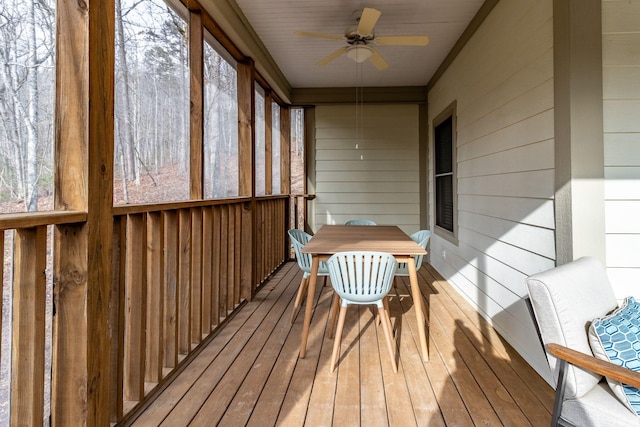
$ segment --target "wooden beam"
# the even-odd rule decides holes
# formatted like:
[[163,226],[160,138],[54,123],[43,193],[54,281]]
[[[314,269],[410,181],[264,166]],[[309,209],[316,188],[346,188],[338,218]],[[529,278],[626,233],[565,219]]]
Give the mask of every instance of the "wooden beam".
[[203,107],[204,103],[203,80],[203,40],[202,17],[200,11],[190,11],[189,30],[189,58],[190,80],[190,192],[191,199],[199,200],[203,198],[204,179],[203,164],[204,153],[203,138]]
[[4,214],[0,214],[0,230],[6,230],[36,227],[42,225],[52,225],[76,223],[84,223],[87,219],[87,212],[73,211],[58,212],[54,211],[42,211],[40,212],[28,212]]
[[[242,214],[236,225],[239,229],[240,233],[239,237],[242,256],[236,265],[240,270],[238,277],[241,296],[250,300],[253,294],[252,288],[253,268],[256,250],[253,246],[254,232],[256,181],[255,125],[255,116],[255,64],[252,58],[238,64],[238,100],[239,122],[239,142],[240,196],[251,196],[251,200],[241,207]],[[225,306],[227,310],[233,308],[222,304],[227,292],[222,289],[225,281],[221,281],[218,295],[217,295],[221,310],[218,314],[226,317],[227,312],[221,308]],[[224,260],[221,260],[221,264],[224,269]]]
[[271,90],[265,90],[265,164],[264,168],[265,178],[265,195],[272,195],[272,145],[273,125],[272,121],[273,107],[273,100]]
[[254,167],[253,130],[253,119],[255,111],[254,100],[254,65],[253,60],[249,59],[238,63],[238,67],[237,71],[238,77],[238,122],[239,130],[238,139],[239,196],[252,196],[254,190],[253,185]]
[[280,194],[290,194],[290,170],[291,134],[291,129],[290,108],[286,106],[281,106],[280,121]]
[[82,2],[57,0],[57,27],[65,30],[58,32],[56,77],[55,172],[55,210],[71,210],[88,212],[86,224],[59,226],[56,231],[54,281],[56,301],[53,383],[52,425],[107,425],[109,421],[110,350],[109,309],[111,290],[111,259],[113,218],[112,211],[113,200],[114,56],[115,0],[86,0]]

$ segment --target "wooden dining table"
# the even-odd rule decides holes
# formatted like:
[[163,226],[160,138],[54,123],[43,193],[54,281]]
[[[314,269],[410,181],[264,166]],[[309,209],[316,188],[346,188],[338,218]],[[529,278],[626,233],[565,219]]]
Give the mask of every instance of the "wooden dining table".
[[399,263],[407,263],[408,266],[412,297],[415,307],[421,349],[423,361],[428,361],[428,353],[422,295],[418,283],[414,257],[428,253],[398,227],[381,225],[369,226],[323,225],[308,243],[303,248],[301,252],[312,255],[312,266],[309,280],[303,328],[300,349],[300,357],[304,358],[306,354],[306,349],[312,315],[319,263],[326,260],[332,255],[338,252],[349,251],[375,251],[391,253]]

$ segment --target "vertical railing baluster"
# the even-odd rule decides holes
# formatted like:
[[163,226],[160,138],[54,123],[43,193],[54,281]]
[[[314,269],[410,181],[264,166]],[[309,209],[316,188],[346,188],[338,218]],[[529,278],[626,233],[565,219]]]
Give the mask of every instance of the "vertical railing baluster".
[[46,225],[32,228],[16,229],[14,240],[13,312],[12,343],[11,419],[12,425],[42,425],[44,418],[45,311],[46,295]]
[[164,319],[163,324],[164,366],[168,368],[175,368],[178,363],[178,343],[177,339],[178,333],[178,292],[179,234],[179,216],[175,210],[164,211],[164,277],[163,284],[164,288],[163,297],[164,295],[163,307]]
[[145,217],[141,214],[127,215],[126,258],[125,299],[126,303],[125,328],[125,378],[124,393],[127,400],[140,401],[144,396],[145,349],[146,313],[146,231]]
[[178,343],[179,353],[187,354],[191,351],[190,328],[190,315],[191,311],[190,307],[191,301],[190,291],[191,247],[191,217],[189,209],[181,209],[179,212],[179,257],[178,280],[178,319]]
[[190,279],[191,287],[191,311],[190,315],[191,333],[191,344],[199,344],[202,340],[202,330],[201,313],[202,305],[201,303],[202,295],[202,211],[199,207],[191,209],[191,271]]
[[213,293],[212,286],[213,282],[212,273],[212,259],[213,253],[212,249],[213,241],[213,207],[207,207],[203,209],[202,234],[202,290],[201,313],[201,321],[202,333],[207,336],[211,333],[213,325],[212,312],[212,297]]
[[147,237],[146,241],[147,249],[147,281],[147,291],[146,346],[145,381],[157,383],[163,378],[163,330],[164,273],[164,263],[163,248],[164,238],[163,215],[159,212],[152,212],[147,215]]

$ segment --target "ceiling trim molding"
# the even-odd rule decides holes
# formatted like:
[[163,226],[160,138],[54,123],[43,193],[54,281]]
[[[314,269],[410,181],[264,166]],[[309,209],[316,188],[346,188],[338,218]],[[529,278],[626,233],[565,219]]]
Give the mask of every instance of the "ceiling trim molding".
[[[425,86],[417,86],[413,87],[372,87],[358,88],[359,94],[363,103],[408,103],[419,104],[426,103],[427,93]],[[339,87],[337,88],[294,88],[291,92],[291,100],[293,105],[343,104],[352,104],[356,102],[356,87]]]
[[469,24],[438,68],[426,86],[427,92],[433,88],[468,42],[500,0],[485,0],[485,1]]

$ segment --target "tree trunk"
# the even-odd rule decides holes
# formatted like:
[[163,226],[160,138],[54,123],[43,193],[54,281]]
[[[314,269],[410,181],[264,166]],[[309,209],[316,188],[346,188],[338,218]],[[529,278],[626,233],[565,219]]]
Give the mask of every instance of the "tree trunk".
[[38,164],[37,153],[38,133],[37,129],[38,119],[38,66],[36,42],[36,36],[35,7],[33,1],[28,1],[28,23],[29,32],[28,41],[28,45],[29,57],[28,61],[29,67],[27,81],[29,103],[28,108],[27,135],[26,158],[26,183],[25,206],[27,211],[38,211]]
[[129,89],[130,91],[129,71],[127,63],[125,44],[123,19],[121,4],[121,0],[115,0],[116,18],[116,37],[117,43],[116,55],[121,65],[122,93],[123,111],[121,116],[123,119],[121,124],[122,128],[121,134],[124,140],[123,147],[126,151],[122,154],[126,161],[126,170],[125,180],[131,180],[136,174],[136,161],[133,137],[132,120],[133,113]]

